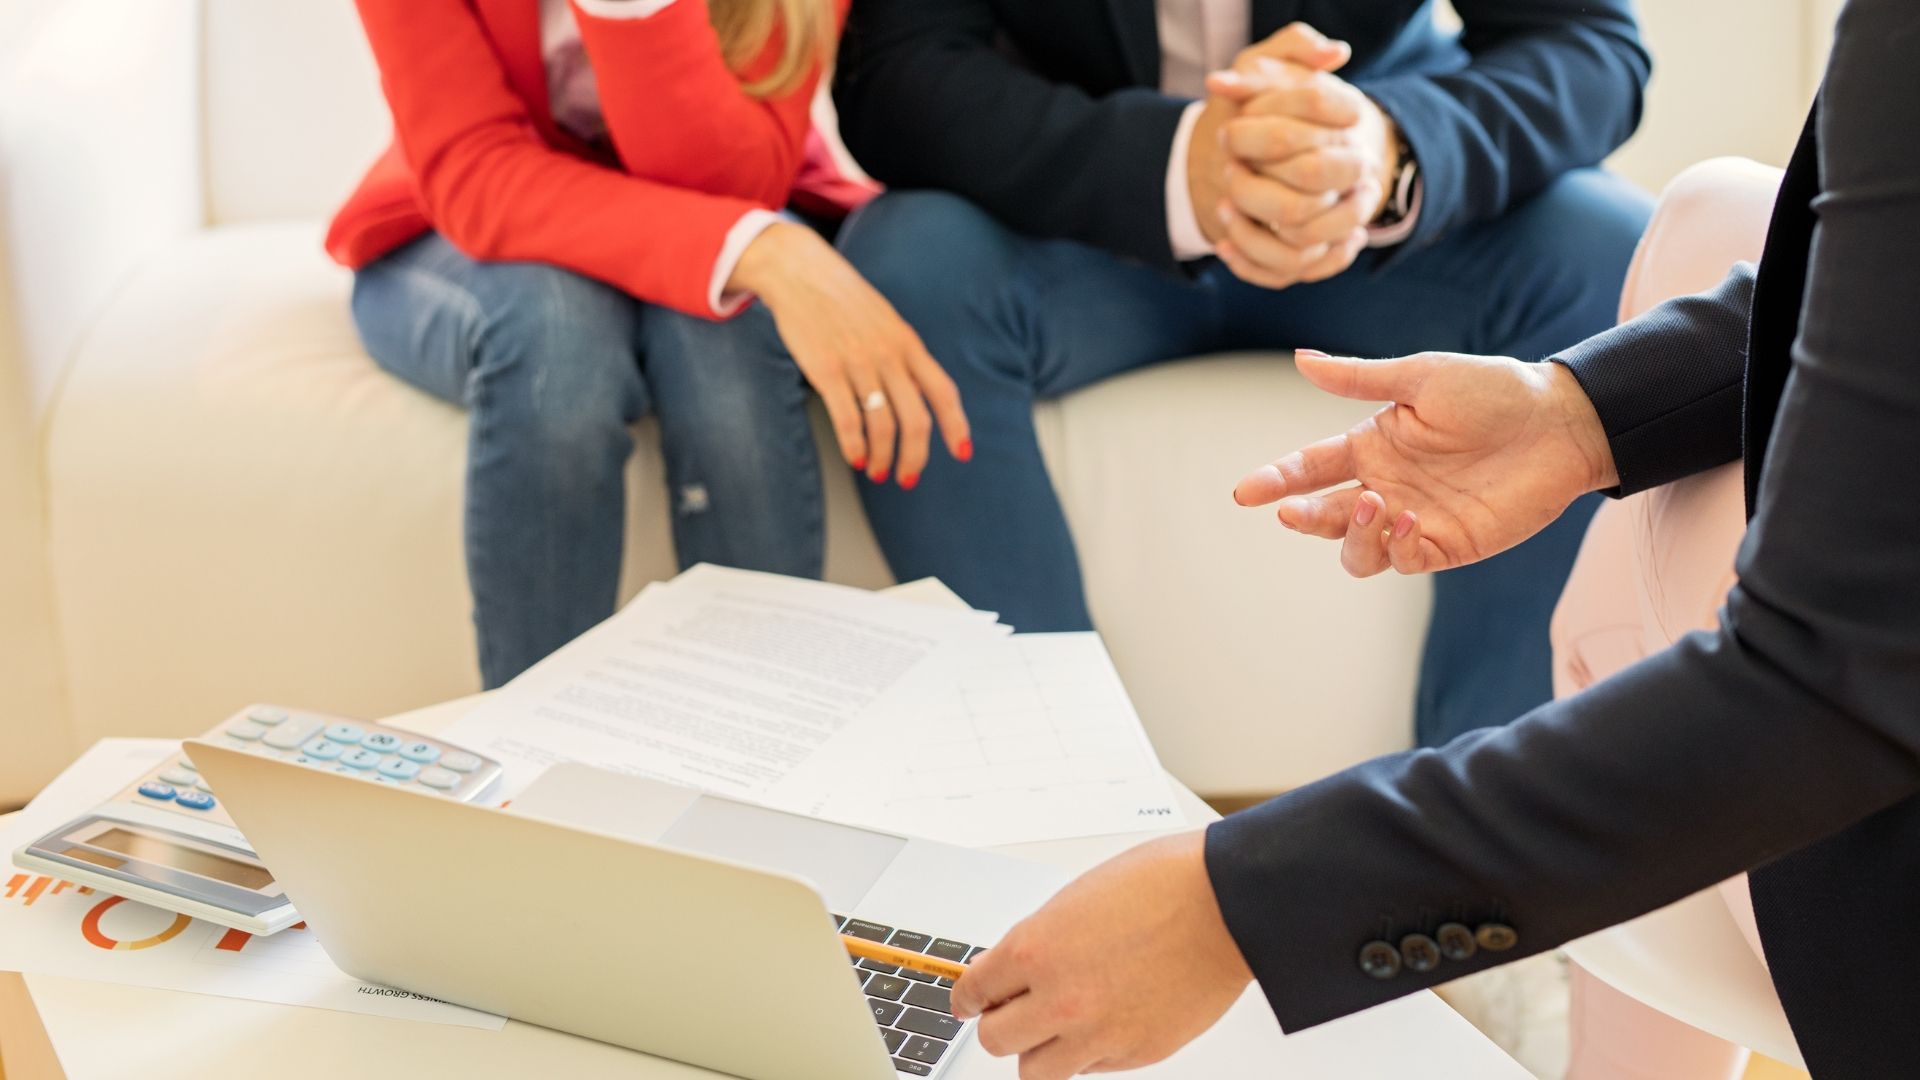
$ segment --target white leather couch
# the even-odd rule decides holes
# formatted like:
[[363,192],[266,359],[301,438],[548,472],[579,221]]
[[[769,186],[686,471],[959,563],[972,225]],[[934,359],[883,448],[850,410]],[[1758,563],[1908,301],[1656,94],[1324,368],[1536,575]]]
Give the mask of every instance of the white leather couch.
[[[376,79],[348,0],[67,0],[22,44],[0,98],[0,233],[10,304],[0,362],[0,522],[0,804],[28,793],[77,748],[105,734],[192,735],[250,699],[276,700],[370,718],[473,691],[477,681],[459,539],[464,415],[389,379],[361,353],[346,307],[349,277],[321,253],[321,226],[389,131]],[[1081,546],[1095,615],[1168,766],[1195,788],[1216,793],[1275,791],[1409,741],[1414,669],[1428,602],[1426,584],[1389,577],[1359,584],[1339,574],[1332,549],[1284,532],[1264,512],[1236,510],[1227,494],[1242,470],[1347,424],[1366,408],[1316,394],[1276,355],[1193,360],[1134,374],[1041,409],[1042,439]],[[673,572],[657,450],[645,436],[633,466],[625,590]],[[889,581],[846,477],[831,471],[828,567],[832,579],[872,587]]]

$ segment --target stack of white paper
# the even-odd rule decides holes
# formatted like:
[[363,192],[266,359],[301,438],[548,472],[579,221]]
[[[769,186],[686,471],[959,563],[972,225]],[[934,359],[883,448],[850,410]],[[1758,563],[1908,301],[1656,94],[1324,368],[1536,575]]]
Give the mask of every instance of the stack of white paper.
[[1094,634],[1013,636],[988,613],[970,611],[938,583],[918,583],[880,594],[815,582],[702,566],[644,591],[619,613],[494,694],[444,736],[504,762],[509,796],[555,761],[576,761],[863,826],[973,845],[1057,839],[1182,825],[1171,789],[1104,650]]

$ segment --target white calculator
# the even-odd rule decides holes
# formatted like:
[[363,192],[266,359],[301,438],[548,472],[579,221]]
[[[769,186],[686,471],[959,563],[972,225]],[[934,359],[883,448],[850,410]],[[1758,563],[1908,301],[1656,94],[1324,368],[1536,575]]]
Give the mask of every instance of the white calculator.
[[[14,852],[15,865],[256,935],[269,935],[301,921],[269,869],[262,864],[183,748],[99,807]],[[489,789],[502,772],[499,762],[415,733],[268,705],[253,705],[209,731],[201,740],[388,785],[461,801],[473,801]]]

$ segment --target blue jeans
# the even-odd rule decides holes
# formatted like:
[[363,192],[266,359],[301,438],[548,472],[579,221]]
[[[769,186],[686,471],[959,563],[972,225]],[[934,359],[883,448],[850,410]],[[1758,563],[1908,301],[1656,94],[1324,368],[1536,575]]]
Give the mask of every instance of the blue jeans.
[[[1062,395],[1112,375],[1174,358],[1231,350],[1309,346],[1352,355],[1386,356],[1440,349],[1538,360],[1613,325],[1625,271],[1652,209],[1645,194],[1602,171],[1575,171],[1494,222],[1474,225],[1390,263],[1382,252],[1365,252],[1351,270],[1326,282],[1273,291],[1243,283],[1215,263],[1189,279],[1133,264],[1078,242],[1024,238],[959,196],[930,192],[895,192],[875,200],[850,220],[838,239],[843,252],[913,325],[959,386],[974,434],[975,458],[961,469],[937,446],[917,490],[860,483],[872,527],[897,577],[939,576],[975,606],[995,610],[1022,631],[1081,630],[1091,626],[1072,538],[1040,453],[1031,413],[1036,400]],[[1438,575],[1416,711],[1419,739],[1430,746],[1466,730],[1515,718],[1551,695],[1548,620],[1597,501],[1590,497],[1529,543],[1484,563]],[[1329,548],[1326,572],[1339,572]]]
[[683,567],[700,561],[816,578],[822,570],[824,531],[819,467],[807,412],[808,389],[762,306],[715,323],[636,300],[622,291],[548,264],[474,261],[432,233],[385,256],[356,275],[352,306],[362,341],[380,366],[417,388],[471,412],[465,499],[465,542],[483,682],[496,687],[611,614],[617,602],[625,516],[624,468],[632,448],[629,425],[651,411],[659,417],[676,554]]

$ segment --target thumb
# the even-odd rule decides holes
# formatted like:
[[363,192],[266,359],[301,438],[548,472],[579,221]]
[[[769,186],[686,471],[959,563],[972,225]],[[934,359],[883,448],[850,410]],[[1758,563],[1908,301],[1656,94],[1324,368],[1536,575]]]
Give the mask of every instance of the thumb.
[[1386,359],[1365,359],[1349,357],[1336,357],[1311,349],[1300,349],[1295,352],[1296,367],[1314,386],[1337,396],[1366,401],[1412,403],[1420,384],[1431,369],[1432,360],[1424,355]]

